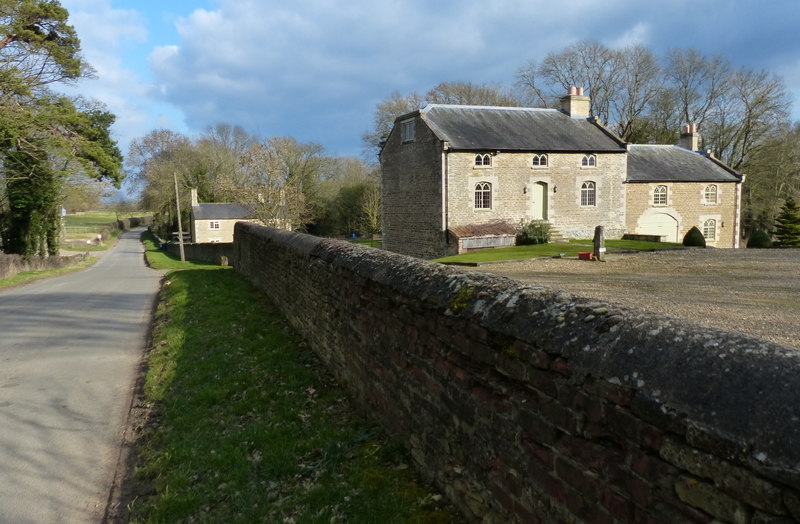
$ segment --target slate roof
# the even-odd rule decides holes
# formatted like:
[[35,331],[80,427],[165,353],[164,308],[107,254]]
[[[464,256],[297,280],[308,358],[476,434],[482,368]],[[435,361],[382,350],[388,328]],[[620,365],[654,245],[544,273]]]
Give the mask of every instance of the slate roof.
[[743,177],[717,160],[709,157],[701,152],[694,152],[678,146],[666,145],[630,145],[627,163],[627,182],[740,182]]
[[191,207],[195,220],[236,219],[242,219],[251,217],[252,213],[247,206],[236,203],[200,203]]
[[574,152],[625,152],[625,144],[591,119],[583,118],[573,118],[555,109],[448,105],[430,104],[418,112],[439,139],[449,142],[451,150],[476,150]]

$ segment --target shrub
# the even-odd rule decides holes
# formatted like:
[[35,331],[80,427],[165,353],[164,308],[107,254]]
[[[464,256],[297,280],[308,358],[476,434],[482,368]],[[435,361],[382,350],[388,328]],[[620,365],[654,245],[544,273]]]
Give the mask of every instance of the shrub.
[[550,242],[550,223],[546,220],[533,220],[526,223],[522,220],[517,228],[516,241],[517,245],[544,244]]
[[760,230],[756,230],[750,237],[746,245],[747,248],[770,248],[773,244],[770,235],[764,231]]
[[701,231],[695,226],[688,231],[684,237],[682,242],[684,246],[693,247],[706,247],[706,242],[704,237]]

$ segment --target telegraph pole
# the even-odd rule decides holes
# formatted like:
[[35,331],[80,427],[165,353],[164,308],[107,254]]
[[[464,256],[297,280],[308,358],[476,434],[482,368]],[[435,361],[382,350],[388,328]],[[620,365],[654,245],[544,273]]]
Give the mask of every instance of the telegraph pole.
[[185,258],[183,236],[179,195],[178,188],[177,177],[175,172],[173,172],[174,185],[175,189],[176,202],[178,225],[179,240],[180,252],[180,256],[181,262],[185,262]]

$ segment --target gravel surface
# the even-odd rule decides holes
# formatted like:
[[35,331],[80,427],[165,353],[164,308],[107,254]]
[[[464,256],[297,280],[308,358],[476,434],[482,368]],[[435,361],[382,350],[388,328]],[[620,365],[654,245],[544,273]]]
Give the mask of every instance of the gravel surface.
[[745,249],[689,249],[625,254],[607,254],[604,262],[591,262],[572,259],[533,259],[526,261],[482,265],[475,270],[505,276],[519,281],[561,289],[576,295],[629,305],[673,316],[686,318],[709,325],[750,334],[800,349],[800,249],[749,250]]

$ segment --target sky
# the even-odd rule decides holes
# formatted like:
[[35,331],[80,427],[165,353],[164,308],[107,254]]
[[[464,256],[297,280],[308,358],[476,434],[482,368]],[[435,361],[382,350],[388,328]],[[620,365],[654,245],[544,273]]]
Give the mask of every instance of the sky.
[[194,137],[218,122],[239,125],[260,137],[291,136],[300,141],[320,143],[329,155],[362,155],[362,134],[371,129],[376,105],[393,93],[425,92],[442,81],[462,81],[511,87],[520,68],[580,40],[594,40],[613,48],[642,43],[660,57],[669,49],[694,47],[708,55],[721,53],[736,66],[780,74],[793,97],[792,120],[800,121],[800,0],[460,0],[61,0],[82,42],[83,55],[95,70],[95,78],[83,80],[72,89],[103,102],[117,117],[113,132],[125,155],[130,142],[162,127]]

